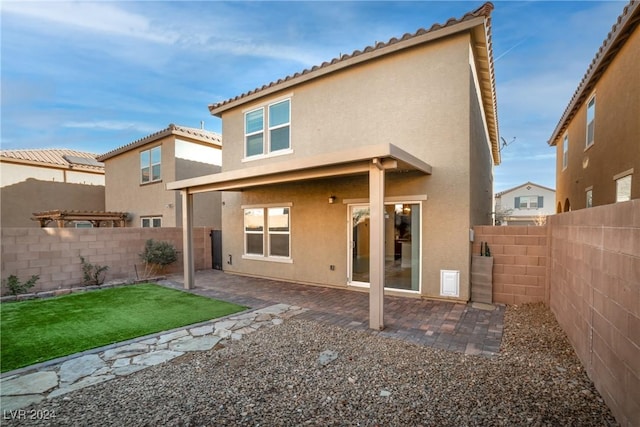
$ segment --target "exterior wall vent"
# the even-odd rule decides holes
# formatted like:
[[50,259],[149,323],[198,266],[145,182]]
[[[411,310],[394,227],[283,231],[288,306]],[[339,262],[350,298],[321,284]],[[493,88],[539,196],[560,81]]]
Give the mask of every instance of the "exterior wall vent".
[[440,277],[441,278],[440,285],[440,295],[448,297],[459,297],[460,271],[448,270],[440,270]]

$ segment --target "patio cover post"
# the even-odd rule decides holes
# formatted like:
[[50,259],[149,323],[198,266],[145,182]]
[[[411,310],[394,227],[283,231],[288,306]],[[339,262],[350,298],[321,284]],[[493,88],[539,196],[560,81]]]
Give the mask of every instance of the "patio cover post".
[[385,173],[384,169],[378,158],[373,158],[369,166],[369,189],[370,211],[370,259],[369,322],[370,329],[381,330],[384,328],[383,314],[384,298],[384,195]]
[[184,289],[194,289],[194,278],[195,272],[193,252],[193,195],[189,193],[188,189],[183,190],[181,190],[182,200],[182,216],[183,238],[183,258],[184,280]]

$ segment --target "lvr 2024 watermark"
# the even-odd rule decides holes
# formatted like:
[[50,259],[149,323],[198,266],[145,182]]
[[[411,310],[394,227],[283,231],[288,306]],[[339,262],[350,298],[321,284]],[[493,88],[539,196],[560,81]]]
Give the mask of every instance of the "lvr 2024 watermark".
[[45,410],[33,410],[18,409],[14,410],[3,410],[3,419],[6,420],[51,420],[56,418],[55,411]]

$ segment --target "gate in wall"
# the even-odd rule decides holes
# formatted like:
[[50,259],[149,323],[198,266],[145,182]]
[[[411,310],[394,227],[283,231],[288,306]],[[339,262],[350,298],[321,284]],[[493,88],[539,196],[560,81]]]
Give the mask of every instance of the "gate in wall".
[[211,250],[212,258],[212,268],[218,270],[222,270],[222,234],[221,230],[212,230],[210,233],[212,252]]

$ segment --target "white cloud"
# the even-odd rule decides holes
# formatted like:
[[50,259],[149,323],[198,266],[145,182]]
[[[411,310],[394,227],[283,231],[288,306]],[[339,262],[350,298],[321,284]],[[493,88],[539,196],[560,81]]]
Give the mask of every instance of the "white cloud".
[[85,121],[81,122],[77,121],[72,121],[61,124],[63,127],[70,128],[90,129],[99,130],[137,130],[151,133],[160,130],[149,126],[131,122],[100,120],[95,121]]
[[178,36],[175,32],[155,31],[152,27],[148,18],[141,15],[128,12],[114,4],[106,3],[72,2],[49,2],[51,3],[10,1],[3,3],[3,13],[17,14],[21,16],[49,22],[85,31],[117,35],[161,43],[174,43]]

